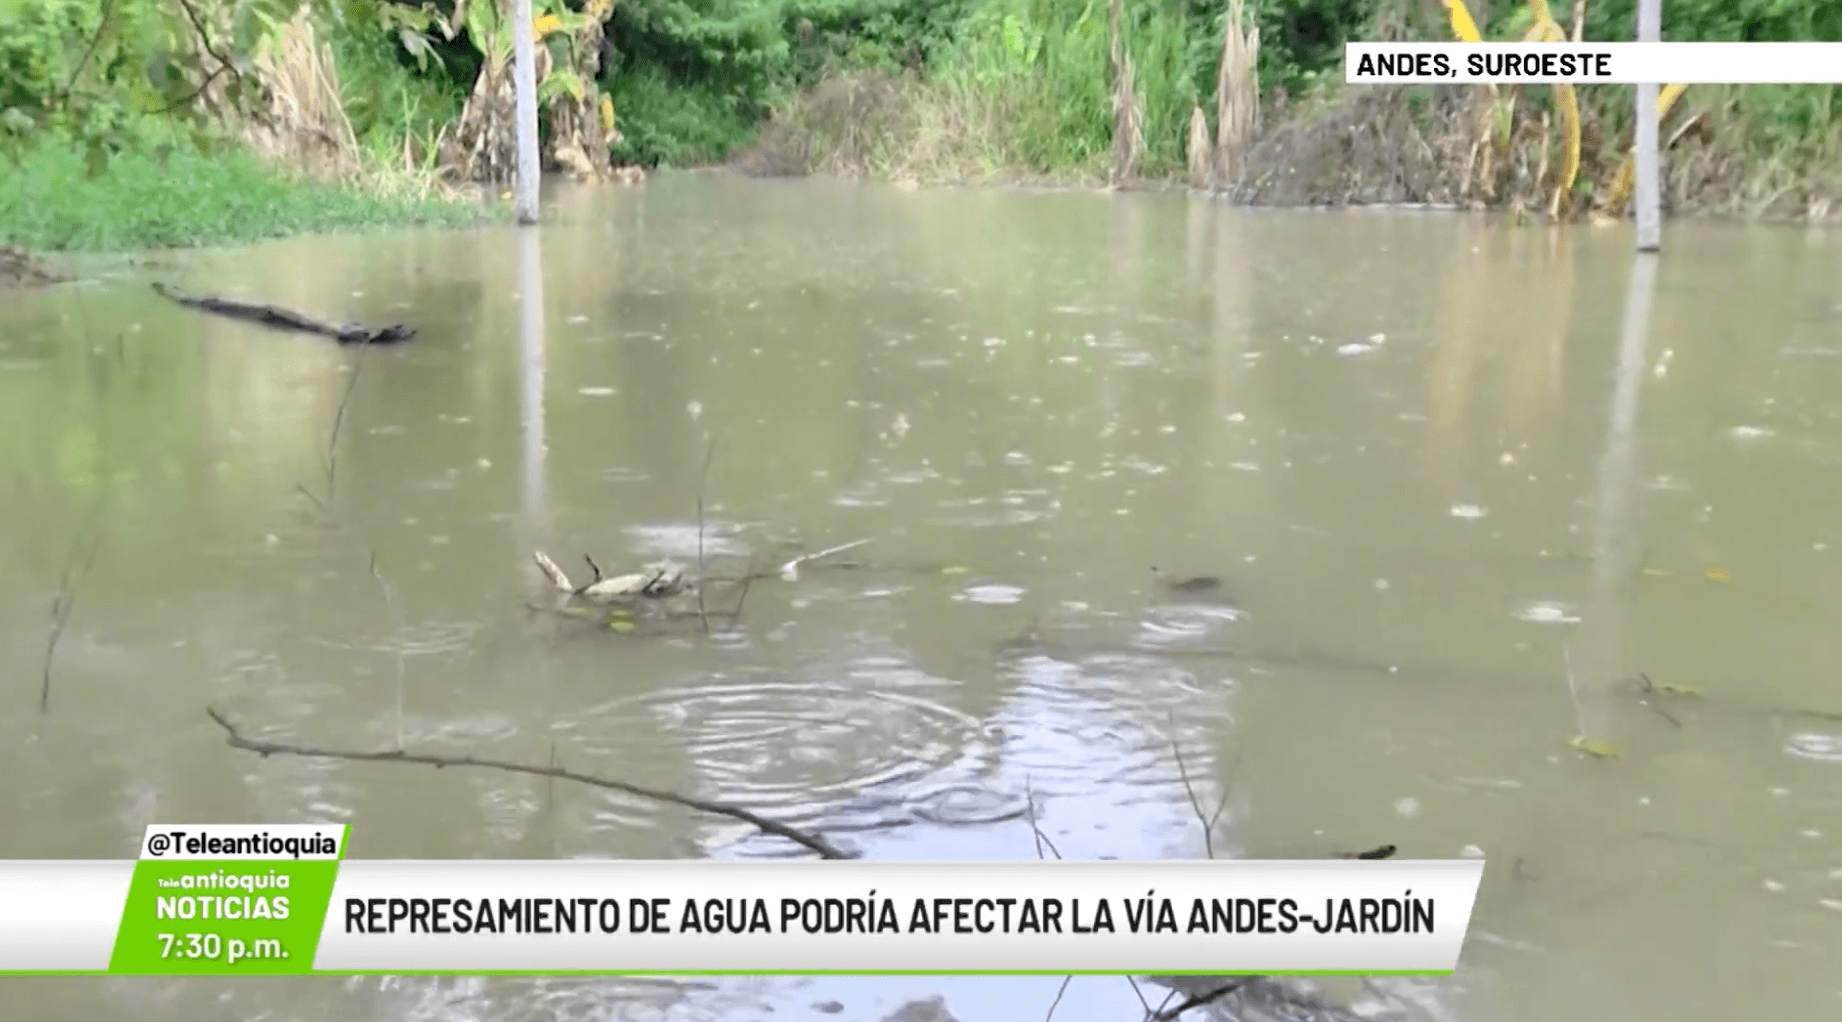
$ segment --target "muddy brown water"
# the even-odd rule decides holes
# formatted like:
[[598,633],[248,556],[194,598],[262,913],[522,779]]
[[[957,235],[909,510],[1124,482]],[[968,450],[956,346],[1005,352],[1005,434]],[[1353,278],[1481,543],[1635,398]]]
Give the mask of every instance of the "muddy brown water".
[[[186,311],[124,275],[0,298],[0,635],[12,667],[0,696],[0,855],[127,857],[149,821],[340,820],[358,857],[676,857],[786,854],[726,822],[528,777],[254,757],[228,748],[202,711],[212,704],[264,737],[343,747],[412,747],[564,764],[775,812],[881,858],[1018,858],[1036,854],[1020,799],[1032,789],[1043,827],[1066,857],[1183,857],[1204,853],[1182,774],[1206,801],[1229,789],[1218,854],[1315,855],[1394,842],[1409,858],[1484,854],[1490,864],[1459,975],[1324,993],[1367,1012],[1416,999],[1399,1017],[1458,1020],[1834,1018],[1842,1011],[1842,570],[1842,236],[1789,229],[1676,224],[1653,274],[1635,273],[1627,231],[1516,229],[1426,212],[1245,212],[1179,196],[938,191],[664,175],[641,191],[559,191],[546,229],[311,239],[181,257],[168,282],[344,320],[418,325],[413,344],[367,353]],[[559,980],[365,978],[300,981],[5,980],[18,1017],[145,1019],[876,1019],[936,994],[961,1022],[1043,1017],[1057,979]],[[697,477],[712,434],[704,548],[713,572],[868,537],[847,562],[755,584],[735,630],[711,636],[590,633],[528,614],[540,548],[573,573],[697,555]],[[101,537],[56,653],[49,715],[38,714],[49,607],[74,548]],[[1056,1010],[1062,1022],[1140,1018],[1139,998],[1123,979],[1081,978]],[[1224,580],[1212,593],[1160,591],[1149,567]],[[327,497],[326,441],[355,373]],[[1635,697],[1636,675],[1700,694]],[[1568,746],[1582,732],[1619,749],[1599,760]]]

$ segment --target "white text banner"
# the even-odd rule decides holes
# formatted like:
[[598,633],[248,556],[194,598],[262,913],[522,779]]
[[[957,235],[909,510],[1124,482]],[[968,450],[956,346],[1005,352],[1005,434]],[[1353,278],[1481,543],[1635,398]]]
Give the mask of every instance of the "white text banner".
[[1483,870],[1482,861],[1340,861],[1028,862],[971,863],[656,861],[347,861],[340,868],[314,963],[316,971],[864,973],[1111,973],[1450,972],[1457,963]]
[[1401,42],[1346,44],[1346,82],[1368,84],[1459,83],[1685,84],[1842,84],[1842,42],[1711,42],[1525,43]]

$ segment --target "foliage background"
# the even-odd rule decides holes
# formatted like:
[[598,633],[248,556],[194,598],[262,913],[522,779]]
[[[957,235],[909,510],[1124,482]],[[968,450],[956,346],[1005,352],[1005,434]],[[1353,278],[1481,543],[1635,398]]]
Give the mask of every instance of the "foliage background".
[[[1106,0],[619,0],[606,10],[598,80],[619,129],[613,159],[647,166],[704,164],[732,159],[776,130],[798,136],[790,172],[824,168],[818,152],[847,135],[863,154],[855,169],[891,176],[978,178],[996,175],[1080,178],[1103,170],[1113,131]],[[213,170],[237,143],[227,110],[252,99],[253,75],[210,75],[217,63],[195,43],[194,24],[209,25],[214,47],[243,69],[301,5],[294,0],[0,0],[0,160],[26,176],[83,174],[94,182],[82,202],[121,213],[143,200],[165,205],[128,232],[59,226],[58,189],[42,181],[0,188],[0,238],[47,244],[175,243],[218,236],[277,200],[195,210],[176,189],[150,200],[133,189],[151,172],[203,181],[193,191],[251,194],[309,183],[261,184],[262,171],[234,159]],[[416,191],[433,173],[437,142],[456,121],[481,69],[485,50],[451,0],[307,0],[306,6],[336,60],[345,116],[375,173],[362,189],[324,189],[243,233],[280,233],[306,226],[442,218],[432,207],[402,200],[366,207],[367,193]],[[1260,29],[1258,83],[1271,108],[1302,117],[1340,101],[1342,45],[1383,31],[1411,37],[1451,38],[1444,12],[1434,0],[1248,0],[1247,15]],[[1196,107],[1211,116],[1227,3],[1195,0],[1128,0],[1124,30],[1144,111],[1144,176],[1172,178],[1184,170],[1186,126]],[[1822,87],[1697,87],[1689,102],[1760,189],[1837,189],[1837,89]],[[1664,35],[1677,40],[1842,39],[1842,0],[1671,0]],[[1587,123],[1608,139],[1629,134],[1628,89],[1582,89]],[[1589,0],[1584,9],[1587,39],[1629,38],[1637,0]],[[1530,24],[1527,6],[1511,0],[1469,0],[1487,37],[1517,37]],[[584,10],[584,0],[538,0],[537,9],[567,16]],[[1524,108],[1537,116],[1549,99],[1529,90]]]

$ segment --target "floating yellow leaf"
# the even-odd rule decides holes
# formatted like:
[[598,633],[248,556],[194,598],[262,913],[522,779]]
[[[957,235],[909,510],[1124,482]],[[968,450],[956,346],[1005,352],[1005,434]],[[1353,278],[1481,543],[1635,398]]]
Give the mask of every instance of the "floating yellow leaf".
[[1577,735],[1569,740],[1570,747],[1598,758],[1607,759],[1614,759],[1619,757],[1620,753],[1616,747],[1604,742],[1581,735]]
[[1706,578],[1711,581],[1720,582],[1726,582],[1730,581],[1730,576],[1726,569],[1719,567],[1709,567],[1704,573]]
[[962,575],[969,573],[970,569],[962,566],[953,565],[941,568],[941,574],[949,576]]

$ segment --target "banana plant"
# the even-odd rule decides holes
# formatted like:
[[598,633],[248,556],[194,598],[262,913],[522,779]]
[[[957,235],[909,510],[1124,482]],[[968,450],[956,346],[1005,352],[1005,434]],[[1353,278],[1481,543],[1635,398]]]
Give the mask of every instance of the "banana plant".
[[[475,0],[467,5],[465,24],[468,38],[486,60],[494,74],[502,73],[510,64],[513,53],[514,27],[510,19],[502,15],[495,0]],[[533,3],[533,29],[535,43],[547,46],[549,38],[560,34],[567,41],[589,23],[589,16],[569,10],[561,0],[539,0]],[[570,60],[553,60],[550,71],[538,85],[538,102],[543,103],[562,92],[578,99],[582,98],[587,85],[575,71]]]
[[[1561,113],[1565,149],[1562,171],[1550,204],[1550,216],[1558,215],[1563,202],[1573,189],[1580,165],[1581,123],[1576,92],[1570,83],[1559,83],[1554,86],[1557,110]],[[1554,18],[1546,0],[1528,0],[1527,9],[1511,16],[1512,33],[1519,32],[1525,42],[1567,42],[1567,34]],[[1468,43],[1482,42],[1481,35],[1463,0],[1443,0],[1455,36]],[[1614,179],[1607,202],[1601,206],[1600,214],[1620,212],[1629,193],[1632,176],[1632,157],[1628,153]],[[1660,122],[1686,88],[1678,83],[1664,87],[1659,97],[1657,117]]]

